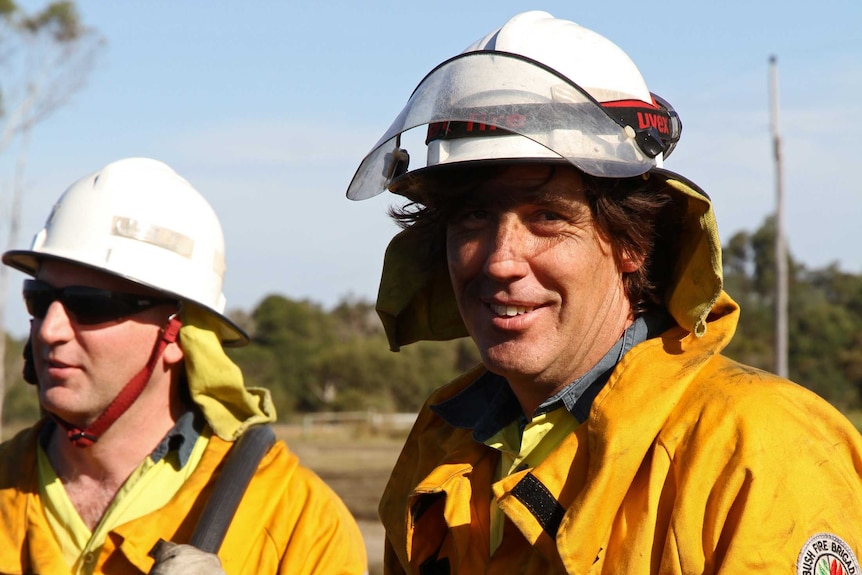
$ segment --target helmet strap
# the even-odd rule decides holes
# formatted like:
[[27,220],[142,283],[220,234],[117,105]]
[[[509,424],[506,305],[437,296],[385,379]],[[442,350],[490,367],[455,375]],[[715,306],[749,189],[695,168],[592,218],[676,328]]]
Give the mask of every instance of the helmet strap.
[[149,359],[145,366],[129,381],[109,405],[90,425],[82,429],[56,416],[52,415],[55,420],[66,429],[68,439],[77,447],[84,448],[93,445],[101,436],[134,402],[142,393],[167,345],[176,341],[182,324],[178,316],[174,314],[169,319],[165,326],[161,329],[159,338],[155,344]]

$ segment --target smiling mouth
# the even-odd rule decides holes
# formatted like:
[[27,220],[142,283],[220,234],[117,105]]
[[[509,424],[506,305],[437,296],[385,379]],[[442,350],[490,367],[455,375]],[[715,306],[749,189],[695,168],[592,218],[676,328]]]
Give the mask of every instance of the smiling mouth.
[[518,306],[490,304],[492,311],[499,316],[512,317],[528,313],[533,311],[534,307]]

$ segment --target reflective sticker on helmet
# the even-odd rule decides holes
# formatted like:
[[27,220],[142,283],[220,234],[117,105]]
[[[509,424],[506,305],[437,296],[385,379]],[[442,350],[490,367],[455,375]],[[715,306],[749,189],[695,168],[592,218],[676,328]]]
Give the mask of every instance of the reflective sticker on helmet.
[[112,223],[112,234],[117,236],[144,242],[170,251],[186,258],[191,258],[194,247],[194,240],[183,234],[163,227],[152,225],[147,225],[133,218],[114,216]]
[[860,565],[851,547],[839,537],[830,533],[818,533],[809,538],[803,547],[798,557],[797,564],[797,575],[860,575]]
[[[429,122],[426,143],[441,139],[455,139],[469,137],[506,136],[518,133],[530,133],[544,130],[547,119],[541,116],[547,115],[548,104],[522,104],[512,105],[477,107],[451,110],[454,115],[466,117],[465,121],[453,121]],[[561,120],[557,128],[573,127],[567,126]]]
[[671,137],[672,129],[669,114],[655,106],[651,106],[639,100],[626,100],[622,101],[603,102],[602,105],[610,115],[625,125],[629,125],[639,130],[648,129],[655,129],[664,137]]
[[219,277],[223,277],[225,273],[226,269],[225,257],[223,252],[219,251],[215,251],[213,254],[213,272]]

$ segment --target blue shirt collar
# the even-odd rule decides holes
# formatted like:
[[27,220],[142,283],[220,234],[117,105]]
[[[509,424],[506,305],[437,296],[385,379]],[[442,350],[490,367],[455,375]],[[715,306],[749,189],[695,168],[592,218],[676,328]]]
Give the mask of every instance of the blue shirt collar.
[[173,427],[149,456],[155,464],[174,450],[177,455],[178,470],[183,468],[188,461],[195,444],[202,432],[204,419],[196,410],[191,410],[180,416]]

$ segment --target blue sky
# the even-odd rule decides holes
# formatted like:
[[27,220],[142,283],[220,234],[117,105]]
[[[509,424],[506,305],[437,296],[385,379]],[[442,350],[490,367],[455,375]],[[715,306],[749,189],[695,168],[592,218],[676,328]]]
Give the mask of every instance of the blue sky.
[[[19,248],[39,229],[54,200],[76,179],[124,156],[150,156],[169,163],[207,197],[221,216],[227,243],[227,307],[250,310],[270,292],[332,306],[345,296],[374,299],[385,245],[396,230],[384,214],[393,197],[385,194],[364,202],[350,202],[343,194],[360,160],[389,125],[421,78],[436,65],[523,10],[541,9],[593,29],[619,44],[635,60],[651,89],[673,104],[685,124],[681,142],[665,166],[699,183],[712,196],[723,241],[739,230],[755,230],[776,205],[769,121],[768,58],[778,55],[787,221],[791,254],[810,268],[836,263],[847,272],[862,273],[862,187],[856,174],[862,129],[862,4],[858,0],[681,2],[476,1],[384,2],[380,0],[313,2],[244,1],[80,0],[84,21],[98,30],[106,41],[87,85],[70,103],[33,132]],[[18,335],[26,330],[26,315],[16,296],[21,275],[11,276],[7,329]],[[13,156],[8,152],[0,158],[0,204],[5,211]],[[40,0],[19,2],[29,9],[43,5]]]

